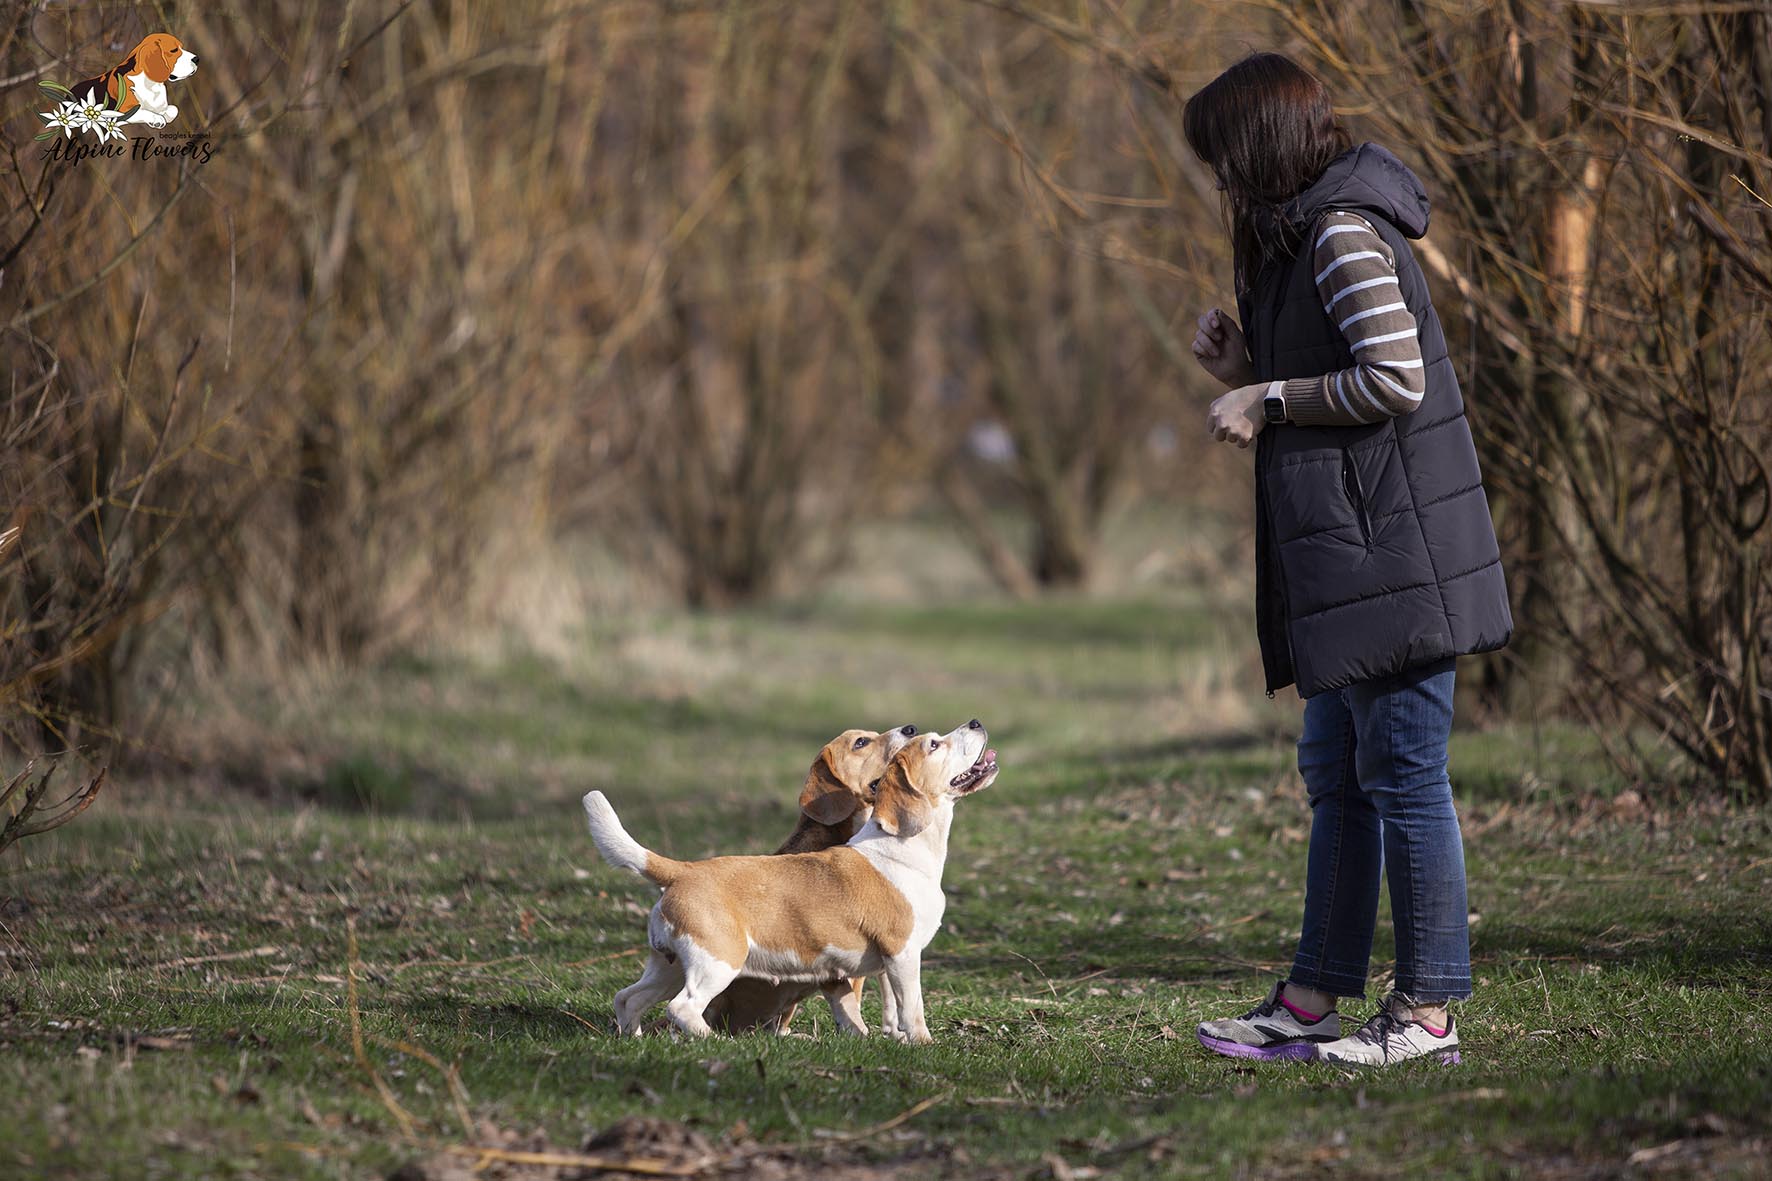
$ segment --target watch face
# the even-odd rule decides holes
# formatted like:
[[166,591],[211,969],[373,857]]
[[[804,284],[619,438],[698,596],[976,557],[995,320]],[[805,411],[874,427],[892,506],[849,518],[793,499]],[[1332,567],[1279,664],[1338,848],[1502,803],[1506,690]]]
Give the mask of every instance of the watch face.
[[1266,420],[1270,423],[1283,423],[1285,419],[1285,412],[1283,398],[1276,396],[1269,396],[1264,399],[1264,412]]

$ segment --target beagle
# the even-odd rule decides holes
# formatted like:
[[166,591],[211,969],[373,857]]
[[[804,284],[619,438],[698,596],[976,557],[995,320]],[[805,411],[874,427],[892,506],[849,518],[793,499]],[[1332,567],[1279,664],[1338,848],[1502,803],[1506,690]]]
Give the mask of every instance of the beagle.
[[[920,955],[939,928],[946,902],[940,885],[955,800],[990,786],[999,770],[984,727],[975,719],[947,734],[918,736],[894,756],[876,791],[874,814],[848,844],[819,852],[770,857],[720,857],[694,862],[674,861],[647,850],[628,835],[601,791],[582,798],[593,840],[605,860],[665,887],[649,918],[650,956],[641,979],[615,996],[615,1016],[622,1035],[637,1034],[643,1012],[670,995],[667,1010],[679,1030],[698,1038],[713,1032],[702,1014],[710,1001],[738,978],[753,978],[841,986],[841,977],[882,977],[883,1031],[904,1041],[929,1043],[920,983]],[[849,1033],[866,1034],[861,1023],[833,1004],[839,1026]]]
[[144,38],[120,64],[96,77],[83,81],[72,88],[73,96],[82,101],[104,101],[129,115],[124,121],[164,128],[176,118],[179,108],[168,101],[168,82],[185,79],[197,70],[197,56],[184,49],[178,38],[168,33],[155,33]]
[[[821,851],[847,843],[873,813],[875,787],[893,756],[918,733],[916,725],[906,725],[881,733],[850,729],[826,744],[811,766],[799,797],[800,817],[795,830],[776,851],[777,855]],[[702,1016],[717,1032],[742,1033],[764,1026],[779,1034],[786,1034],[799,1002],[822,990],[820,985],[797,982],[777,983],[757,978],[739,979],[712,1001]],[[860,1006],[862,979],[842,981],[842,987],[823,989],[833,1008],[842,1008],[853,1024],[861,1025]]]

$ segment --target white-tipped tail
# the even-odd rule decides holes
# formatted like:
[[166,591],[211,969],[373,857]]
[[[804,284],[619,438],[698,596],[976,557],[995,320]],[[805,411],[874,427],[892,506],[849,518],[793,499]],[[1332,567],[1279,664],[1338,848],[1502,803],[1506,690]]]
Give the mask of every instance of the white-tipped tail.
[[583,797],[582,802],[594,842],[603,858],[613,866],[647,877],[648,851],[630,837],[621,824],[611,805],[600,791],[591,791]]

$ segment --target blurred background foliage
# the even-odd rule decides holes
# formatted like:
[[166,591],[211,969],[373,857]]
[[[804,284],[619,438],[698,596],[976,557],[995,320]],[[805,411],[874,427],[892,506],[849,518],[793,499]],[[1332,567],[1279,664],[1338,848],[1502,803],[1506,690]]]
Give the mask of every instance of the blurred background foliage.
[[[1460,364],[1512,579],[1521,634],[1511,651],[1472,667],[1486,716],[1579,718],[1631,776],[1674,749],[1695,783],[1763,798],[1772,788],[1772,585],[1765,563],[1772,431],[1772,12],[1736,3],[1101,0],[377,0],[143,7],[11,5],[1,24],[0,219],[0,716],[9,762],[49,749],[153,751],[161,712],[194,684],[249,671],[269,683],[386,661],[417,646],[674,603],[703,611],[832,595],[1061,601],[1207,583],[1247,601],[1248,456],[1210,445],[1202,426],[1211,388],[1185,350],[1201,310],[1234,306],[1217,194],[1179,139],[1180,100],[1245,51],[1276,47],[1322,73],[1357,137],[1385,141],[1424,176],[1437,207],[1422,257]],[[88,78],[162,25],[201,54],[174,128],[215,142],[211,160],[43,160],[38,81]],[[360,803],[408,790],[403,779],[346,766],[324,782]],[[1103,539],[1124,520],[1142,521],[1142,549],[1120,557]],[[932,537],[965,559],[930,561]]]

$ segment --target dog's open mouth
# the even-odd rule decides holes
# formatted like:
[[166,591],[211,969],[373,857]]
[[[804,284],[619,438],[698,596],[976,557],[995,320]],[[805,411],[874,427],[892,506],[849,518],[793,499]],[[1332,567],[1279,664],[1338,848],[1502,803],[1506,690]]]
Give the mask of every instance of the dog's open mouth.
[[967,770],[950,781],[950,786],[958,790],[963,794],[974,789],[997,770],[997,751],[987,748]]

